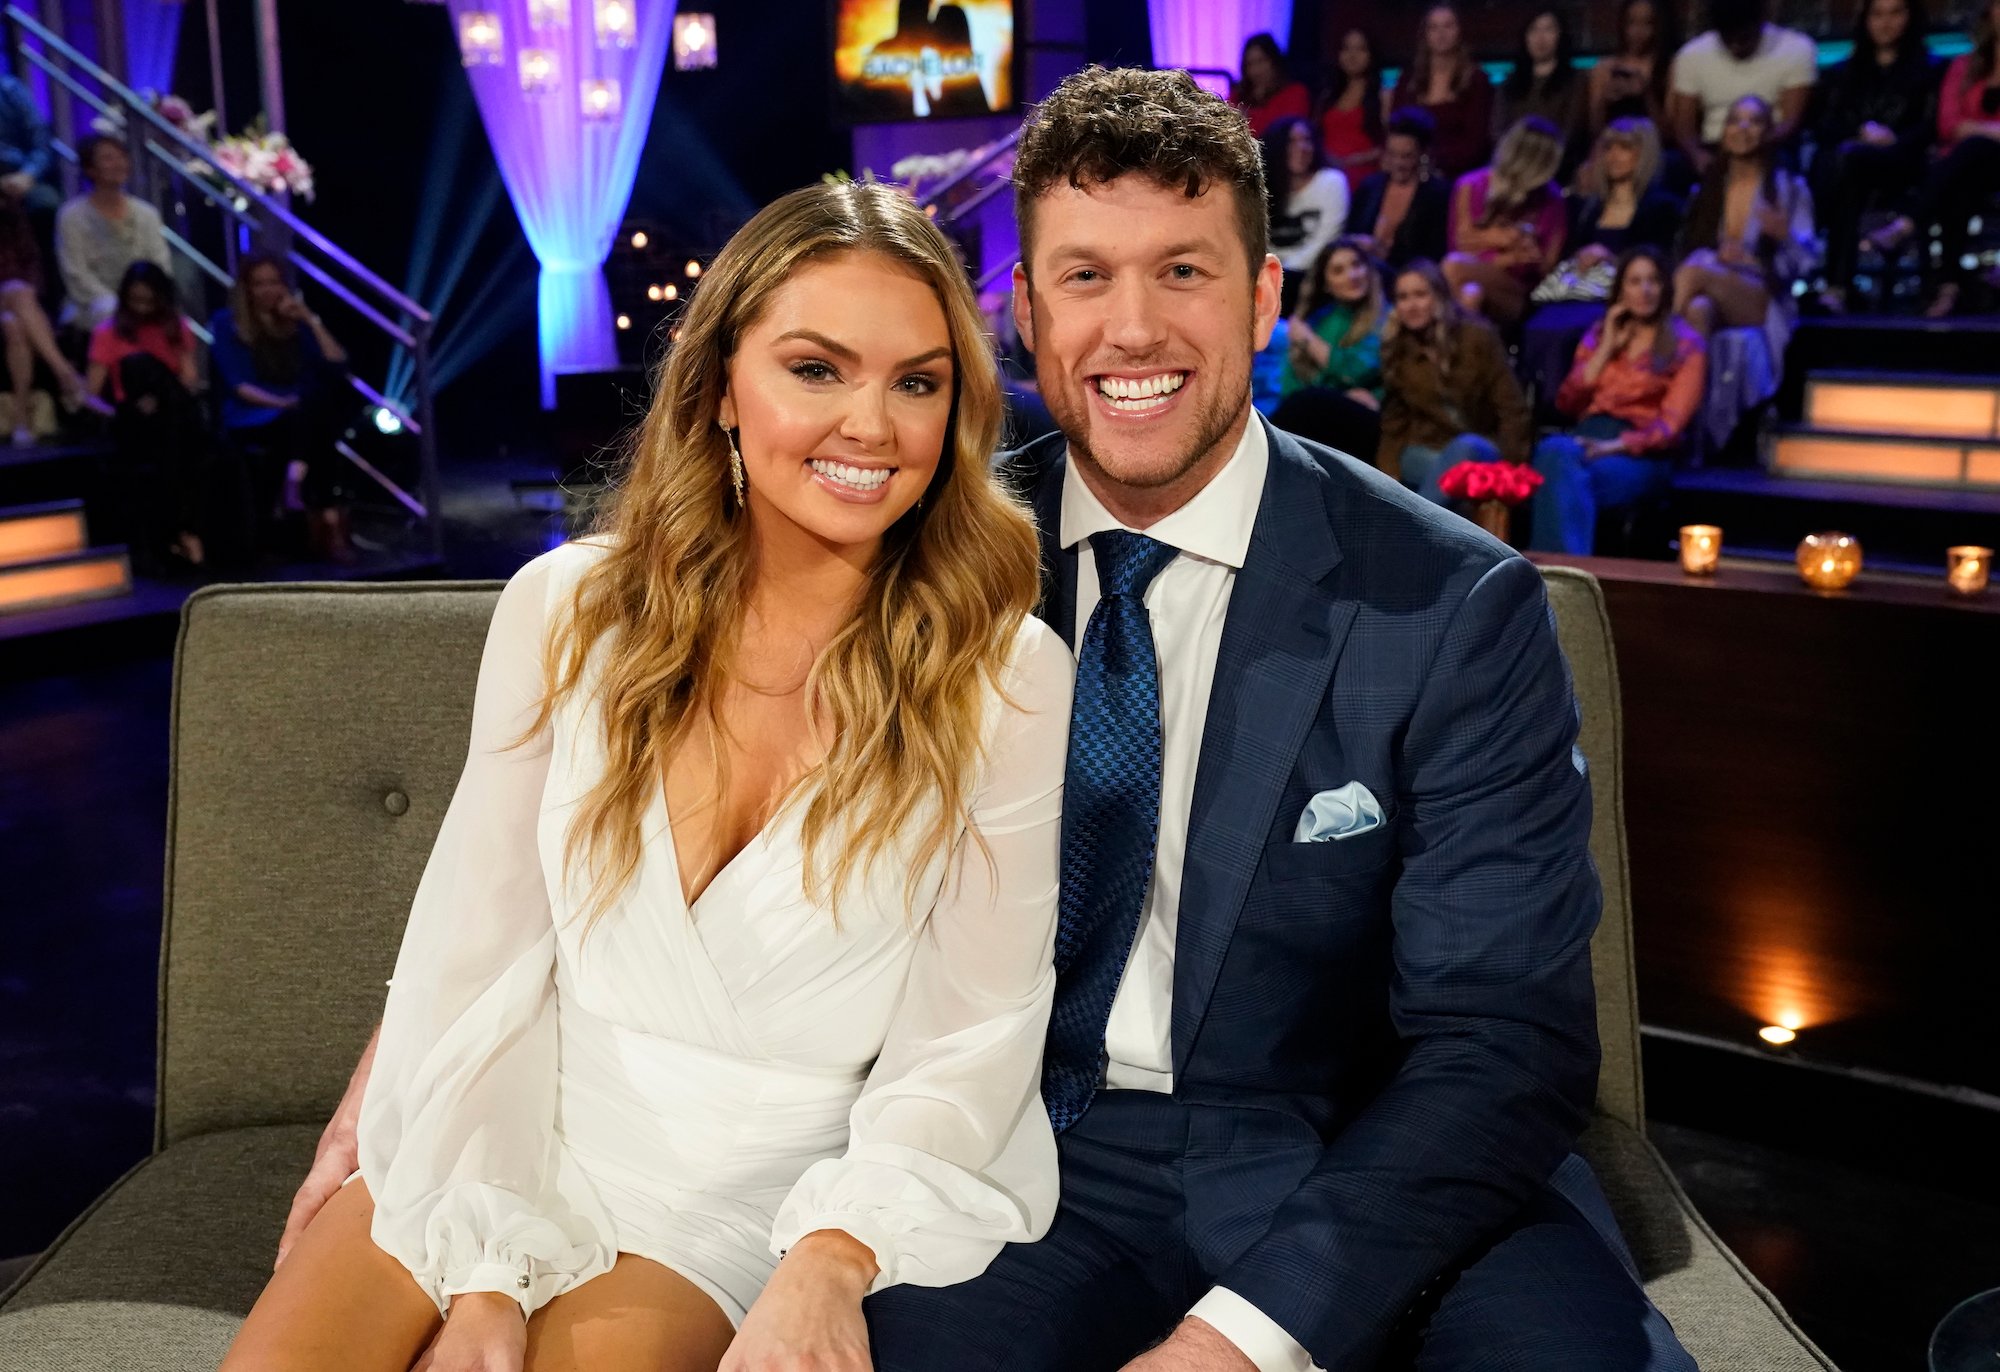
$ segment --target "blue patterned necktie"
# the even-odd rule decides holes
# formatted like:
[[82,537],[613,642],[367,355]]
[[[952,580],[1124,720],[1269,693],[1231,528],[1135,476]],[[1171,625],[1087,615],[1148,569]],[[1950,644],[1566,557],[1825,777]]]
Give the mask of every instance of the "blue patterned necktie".
[[1044,1097],[1055,1131],[1062,1132],[1086,1110],[1103,1078],[1107,1021],[1137,931],[1154,864],[1160,803],[1162,739],[1158,664],[1143,595],[1153,578],[1176,556],[1176,549],[1139,534],[1111,529],[1089,537],[1099,576],[1100,598],[1089,618],[1078,650],[1076,687],[1065,774],[1059,912],[1055,959],[1057,983],[1044,1063]]

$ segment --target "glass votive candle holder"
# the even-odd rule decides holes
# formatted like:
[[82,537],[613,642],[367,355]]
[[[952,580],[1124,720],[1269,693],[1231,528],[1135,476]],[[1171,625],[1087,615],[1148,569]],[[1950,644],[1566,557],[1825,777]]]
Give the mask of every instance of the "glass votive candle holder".
[[1965,596],[1977,596],[1986,592],[1990,583],[1994,554],[1994,549],[1973,545],[1963,545],[1947,548],[1947,584],[1954,594]]
[[1814,589],[1835,590],[1846,588],[1860,574],[1863,564],[1862,548],[1858,539],[1841,532],[1824,532],[1807,535],[1797,547],[1796,562],[1801,579]]
[[1684,572],[1695,575],[1713,575],[1717,570],[1722,547],[1723,530],[1718,526],[1699,524],[1680,528],[1679,561]]

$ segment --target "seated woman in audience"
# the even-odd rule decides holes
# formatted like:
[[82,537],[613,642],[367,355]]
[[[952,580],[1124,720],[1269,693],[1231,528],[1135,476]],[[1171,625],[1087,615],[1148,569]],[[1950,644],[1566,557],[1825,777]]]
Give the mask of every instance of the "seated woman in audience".
[[1384,97],[1381,68],[1373,39],[1361,28],[1349,28],[1342,37],[1336,60],[1336,76],[1319,116],[1318,125],[1323,159],[1347,178],[1351,195],[1366,177],[1378,170],[1385,133],[1383,122]]
[[1673,293],[1682,315],[1705,339],[1716,328],[1761,328],[1774,371],[1781,367],[1797,312],[1793,286],[1816,269],[1818,258],[1811,195],[1803,179],[1779,167],[1776,147],[1771,141],[1773,111],[1759,96],[1744,96],[1729,109],[1718,156],[1692,203],[1682,241],[1683,260],[1675,276]]
[[1600,511],[1629,509],[1669,488],[1673,464],[1702,398],[1706,375],[1705,349],[1699,336],[1674,316],[1671,280],[1664,255],[1650,245],[1628,250],[1618,261],[1611,305],[1604,319],[1584,336],[1556,399],[1557,409],[1576,422],[1570,432],[1545,439],[1535,448],[1534,465],[1546,480],[1533,496],[1533,549],[1580,554],[1593,551],[1595,524]]
[[1649,120],[1657,129],[1666,127],[1668,78],[1672,58],[1679,45],[1674,5],[1666,0],[1623,0],[1619,11],[1616,49],[1590,69],[1588,83],[1588,132],[1594,138],[1615,119],[1628,118]]
[[109,387],[117,411],[113,423],[117,483],[125,530],[140,565],[158,565],[164,553],[196,567],[204,564],[203,445],[200,420],[193,394],[198,384],[195,338],[182,317],[172,277],[151,261],[138,261],[125,270],[117,289],[113,314],[92,331],[86,384],[94,395]]
[[1433,175],[1428,155],[1434,124],[1426,110],[1406,108],[1389,117],[1379,171],[1363,181],[1351,204],[1346,233],[1363,241],[1372,256],[1397,268],[1417,258],[1440,260],[1447,251],[1450,200],[1449,183]]
[[1935,228],[1943,274],[1925,311],[1930,318],[1944,318],[1955,312],[1968,271],[1964,264],[1970,223],[2000,184],[2000,0],[1988,0],[1974,21],[1971,50],[1956,57],[1947,69],[1938,106],[1937,127],[1940,156],[1926,172],[1912,215],[1899,219],[1875,239],[1878,247],[1892,252],[1920,226]]
[[1579,176],[1579,193],[1571,198],[1568,250],[1579,270],[1608,267],[1626,250],[1642,245],[1668,252],[1681,228],[1682,202],[1657,184],[1662,154],[1658,133],[1649,119],[1619,118],[1604,128]]
[[1246,40],[1241,59],[1241,78],[1231,93],[1231,103],[1242,109],[1254,134],[1260,137],[1280,118],[1308,118],[1311,111],[1311,97],[1304,84],[1289,78],[1284,53],[1270,33],[1257,33]]
[[1274,418],[1280,427],[1348,453],[1372,456],[1379,448],[1379,412],[1382,396],[1381,341],[1387,311],[1381,269],[1360,240],[1345,236],[1326,246],[1315,259],[1287,328],[1287,358],[1281,381],[1282,401]]
[[348,356],[320,319],[291,288],[277,259],[263,253],[243,257],[230,304],[212,320],[212,362],[225,434],[249,467],[257,524],[265,527],[285,522],[295,506],[304,511],[310,547],[317,555],[343,562],[353,557],[338,480],[340,458],[334,447],[352,408],[342,373]]
[[1826,238],[1828,283],[1820,302],[1833,313],[1844,312],[1855,271],[1862,213],[1878,205],[1894,204],[1922,179],[1936,119],[1937,73],[1925,41],[1926,24],[1920,0],[1865,0],[1856,19],[1854,55],[1830,69],[1820,84],[1812,183]]
[[144,260],[164,270],[172,269],[160,214],[153,205],[124,191],[133,166],[122,141],[101,135],[86,139],[79,150],[79,165],[91,183],[91,190],[64,203],[56,216],[55,251],[66,295],[60,322],[87,330],[94,329],[118,309],[120,282],[129,265]]
[[1436,126],[1430,150],[1434,170],[1448,181],[1484,165],[1492,149],[1493,88],[1465,42],[1461,18],[1455,6],[1447,3],[1427,7],[1420,27],[1415,56],[1394,87],[1391,107],[1396,110],[1420,107],[1430,114]]
[[1270,201],[1270,249],[1279,259],[1285,271],[1285,309],[1289,309],[1306,274],[1325,247],[1340,234],[1349,214],[1349,193],[1344,175],[1324,165],[1312,124],[1304,118],[1286,117],[1273,123],[1263,138],[1267,193]]
[[1540,116],[1529,116],[1511,128],[1500,142],[1493,165],[1462,177],[1453,191],[1449,241],[1451,249],[1443,270],[1461,304],[1504,325],[1519,321],[1532,291],[1562,258],[1568,221],[1561,191],[1554,178],[1564,152],[1559,130]]
[[1498,90],[1492,129],[1496,140],[1529,116],[1544,118],[1557,129],[1562,140],[1563,158],[1556,178],[1566,185],[1581,158],[1585,146],[1586,80],[1574,65],[1574,40],[1568,20],[1555,8],[1543,8],[1531,14],[1523,30],[1513,68]]
[[26,211],[16,197],[0,192],[0,331],[4,331],[6,361],[12,388],[13,446],[31,446],[38,440],[31,417],[31,399],[37,359],[46,364],[59,386],[59,402],[66,411],[88,408],[108,416],[112,408],[89,391],[84,380],[61,350],[39,297],[42,281],[41,258]]
[[1494,328],[1460,310],[1442,273],[1433,262],[1411,262],[1395,277],[1393,310],[1385,327],[1382,353],[1384,392],[1377,466],[1437,503],[1449,503],[1438,484],[1442,473],[1463,460],[1524,462],[1529,458],[1530,422],[1525,396],[1508,363],[1506,350]]

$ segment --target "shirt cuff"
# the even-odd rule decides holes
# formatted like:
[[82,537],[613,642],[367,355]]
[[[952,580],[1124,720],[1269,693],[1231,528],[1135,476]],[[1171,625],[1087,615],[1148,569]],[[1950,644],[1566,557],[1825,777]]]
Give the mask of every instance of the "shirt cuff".
[[1262,1372],[1320,1372],[1306,1349],[1288,1332],[1251,1302],[1225,1287],[1218,1286],[1211,1289],[1188,1313],[1208,1324],[1232,1343]]
[[459,1295],[479,1293],[504,1294],[521,1305],[524,1318],[531,1317],[544,1301],[536,1299],[536,1285],[531,1271],[501,1263],[486,1262],[478,1264],[441,1282],[438,1293],[443,1313],[448,1314],[450,1299]]

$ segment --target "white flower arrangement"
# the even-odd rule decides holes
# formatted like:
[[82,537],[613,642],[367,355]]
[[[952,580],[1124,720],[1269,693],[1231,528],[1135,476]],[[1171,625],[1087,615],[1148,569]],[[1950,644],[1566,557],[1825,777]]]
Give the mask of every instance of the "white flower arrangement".
[[[186,100],[176,95],[147,92],[155,111],[178,130],[207,146],[214,161],[232,176],[267,194],[288,193],[311,203],[316,193],[312,166],[295,150],[284,133],[270,131],[262,114],[240,134],[216,136],[214,111],[197,114]],[[203,159],[190,158],[181,169],[191,177],[220,187],[212,165]],[[101,115],[91,123],[95,132],[115,137],[124,137],[124,120]],[[239,196],[237,209],[246,207]]]

